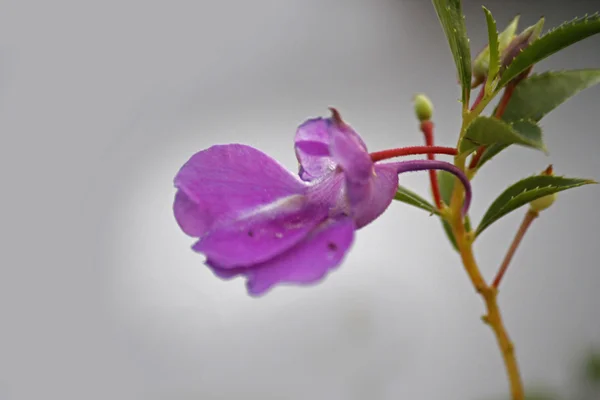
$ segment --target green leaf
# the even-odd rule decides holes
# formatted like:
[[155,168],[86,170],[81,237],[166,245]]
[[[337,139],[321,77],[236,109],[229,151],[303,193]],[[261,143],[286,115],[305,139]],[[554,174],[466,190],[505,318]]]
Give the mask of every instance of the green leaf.
[[449,223],[445,220],[442,220],[442,222],[443,228],[453,248],[457,251],[459,251],[458,246],[451,227]]
[[462,89],[462,101],[463,105],[468,105],[469,97],[471,89],[471,79],[472,75],[471,66],[471,58],[469,42],[466,29],[465,18],[463,14],[460,0],[432,0],[434,6],[440,22],[448,41],[450,49],[454,59]]
[[417,194],[402,186],[399,186],[396,194],[394,198],[395,200],[403,202],[424,210],[430,213],[439,215],[439,210],[431,204],[426,200]]
[[479,116],[468,127],[459,147],[459,153],[468,153],[483,145],[490,145],[497,144],[504,145],[517,144],[546,151],[542,138],[541,129],[533,121],[523,120],[516,121],[510,124],[492,117]]
[[[440,195],[445,204],[450,204],[455,182],[455,176],[445,171],[437,171],[438,180],[440,191]],[[450,225],[445,219],[441,219],[442,224],[445,232],[450,242],[455,250],[458,251],[458,247]]]
[[534,392],[535,391],[528,391],[525,395],[525,400],[559,400],[560,396],[556,393],[552,393],[550,390],[546,389],[547,390]]
[[[600,83],[600,69],[581,69],[556,72],[547,72],[530,76],[517,85],[501,119],[508,122],[517,121],[521,119],[527,119],[538,122],[546,115],[573,96],[585,89]],[[509,146],[496,144],[487,147],[477,166],[480,167],[496,155]]]
[[[474,59],[472,65],[472,73],[476,80],[488,76],[490,61],[490,46],[489,43],[485,47]],[[516,16],[500,35],[496,34],[498,43],[498,51],[500,55],[510,43],[514,37],[520,16]],[[496,31],[494,27],[491,31]]]
[[[543,143],[542,132],[539,126],[533,122],[528,120],[520,120],[512,123],[511,127],[521,135],[526,138],[542,145],[541,151],[547,152],[544,144]],[[478,168],[479,168],[496,155],[511,145],[507,144],[501,144],[497,143],[487,146],[478,164]]]
[[600,14],[597,13],[591,16],[580,18],[567,22],[548,32],[533,42],[515,57],[502,75],[498,85],[498,89],[504,86],[514,78],[534,64],[567,47],[575,43],[595,34],[600,33]]
[[490,206],[484,215],[476,231],[476,237],[480,234],[493,223],[502,217],[524,205],[538,198],[555,193],[588,184],[592,184],[597,182],[591,180],[543,175],[539,175],[529,177],[517,182],[505,190]]
[[453,191],[455,182],[455,176],[447,171],[438,171],[438,180],[440,191],[440,195],[445,204],[449,205],[451,201]]
[[493,17],[490,11],[486,7],[482,7],[485,13],[488,32],[489,52],[489,57],[488,82],[491,82],[495,79],[500,67],[499,56],[499,39],[498,35],[496,22]]
[[574,95],[587,88],[600,83],[600,69],[583,69],[557,72],[547,72],[530,76],[517,85],[505,110],[502,119],[506,121],[514,121],[525,118],[538,122],[547,114]]
[[493,144],[486,147],[483,154],[480,159],[477,165],[477,168],[481,168],[484,164],[506,148],[510,146],[508,145]]
[[592,352],[588,357],[586,361],[584,370],[585,374],[585,377],[587,381],[593,384],[600,384],[600,352]]

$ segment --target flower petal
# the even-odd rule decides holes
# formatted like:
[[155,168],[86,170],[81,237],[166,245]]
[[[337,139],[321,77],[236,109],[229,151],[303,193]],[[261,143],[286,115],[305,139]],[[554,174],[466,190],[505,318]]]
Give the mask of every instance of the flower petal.
[[222,268],[246,267],[267,261],[291,248],[302,240],[318,225],[327,218],[328,212],[326,205],[309,203],[307,197],[302,195],[294,195],[256,210],[237,219],[223,222],[215,226],[193,246],[194,250],[203,254]]
[[183,190],[178,190],[175,196],[174,206],[174,211],[175,217],[181,229],[188,235],[194,237],[201,237],[206,231],[208,222],[211,218],[206,213],[207,209],[200,206],[189,198],[189,197]]
[[303,241],[287,252],[265,263],[250,268],[230,270],[224,272],[211,261],[207,262],[216,275],[226,279],[232,278],[235,274],[247,276],[247,288],[250,295],[257,296],[261,295],[277,284],[313,284],[323,279],[330,270],[338,266],[344,258],[353,241],[355,226],[351,218],[345,217],[338,220],[328,220],[322,224]]
[[296,194],[302,194],[306,189],[305,184],[270,157],[251,147],[239,144],[217,145],[194,154],[180,170],[175,178],[175,185],[179,190],[175,198],[174,205],[175,218],[184,232],[190,236],[199,237],[205,233],[217,222],[235,217],[240,213],[278,200]]
[[306,121],[297,128],[295,139],[295,148],[296,156],[300,165],[299,172],[301,179],[308,181],[318,178],[335,168],[335,164],[330,156],[329,149],[330,138],[329,133],[330,120],[323,118],[314,118]]
[[[363,227],[377,218],[386,210],[393,200],[398,188],[398,177],[395,166],[391,166],[384,164],[379,165],[377,163],[374,167],[374,174],[370,179],[367,185],[362,185],[360,189],[355,188],[354,202],[350,197],[350,206],[352,214],[358,229]],[[359,196],[358,190],[361,192]]]
[[340,121],[341,122],[332,122],[330,129],[330,136],[331,138],[330,149],[333,159],[341,168],[344,172],[348,181],[359,183],[365,183],[369,180],[373,173],[373,162],[369,154],[366,146],[360,137],[351,127]]
[[374,164],[361,138],[352,128],[341,121],[335,121],[330,128],[331,141],[330,150],[334,160],[342,170],[346,179],[345,190],[347,199],[350,204],[355,204],[368,201],[370,194],[370,181],[374,175]]

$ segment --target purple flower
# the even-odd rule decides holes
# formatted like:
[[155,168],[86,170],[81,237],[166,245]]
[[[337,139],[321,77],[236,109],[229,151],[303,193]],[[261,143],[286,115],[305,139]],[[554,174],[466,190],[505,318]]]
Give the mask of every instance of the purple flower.
[[257,296],[265,293],[276,284],[312,284],[321,280],[342,262],[354,239],[354,232],[368,224],[382,214],[391,203],[398,187],[398,173],[430,169],[446,170],[458,176],[467,189],[464,211],[469,206],[470,190],[468,179],[455,167],[447,162],[423,160],[383,163],[373,162],[362,139],[352,128],[343,122],[336,110],[332,117],[310,119],[296,129],[295,150],[299,165],[299,177],[289,172],[273,159],[252,147],[240,144],[216,145],[193,155],[177,174],[174,182],[177,189],[174,205],[174,214],[179,225],[186,234],[199,239],[192,248],[206,257],[205,263],[219,278],[226,279],[241,276],[247,277],[247,289],[250,295]]

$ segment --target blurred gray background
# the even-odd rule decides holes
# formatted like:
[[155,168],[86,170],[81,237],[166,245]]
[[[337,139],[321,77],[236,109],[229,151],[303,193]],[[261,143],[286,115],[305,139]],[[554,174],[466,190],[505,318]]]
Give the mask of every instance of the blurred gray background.
[[[260,300],[248,298],[241,279],[225,282],[216,279],[189,248],[193,242],[179,230],[172,215],[172,179],[180,166],[195,152],[216,143],[242,142],[260,148],[291,169],[297,168],[291,142],[296,126],[307,118],[328,113],[327,106],[337,106],[373,150],[423,143],[410,102],[416,92],[425,92],[434,100],[438,144],[454,146],[459,125],[459,93],[452,59],[431,3],[424,0],[85,1],[0,0],[0,146],[2,253],[0,285],[0,399],[208,399],[347,399],[499,399],[508,392],[503,366],[493,335],[478,319],[484,310],[435,218],[411,207],[396,203],[378,220],[361,231],[342,268],[313,288],[279,287]],[[580,357],[600,342],[600,269],[598,262],[599,186],[567,191],[531,228],[503,284],[500,301],[528,388],[549,387],[569,394]],[[518,147],[507,151],[486,167],[476,179],[473,218],[477,221],[502,188],[553,163],[558,174],[600,179],[599,88],[591,88],[542,120],[551,156]],[[600,1],[489,1],[485,2],[502,29],[515,14],[521,14],[521,29],[546,16],[546,29],[579,15],[600,10]],[[521,209],[489,229],[475,248],[485,276],[491,279],[524,213]],[[600,67],[600,37],[593,37],[539,64],[535,70]],[[485,20],[478,1],[464,1],[473,54],[486,43]],[[427,173],[401,175],[401,183],[427,196]]]

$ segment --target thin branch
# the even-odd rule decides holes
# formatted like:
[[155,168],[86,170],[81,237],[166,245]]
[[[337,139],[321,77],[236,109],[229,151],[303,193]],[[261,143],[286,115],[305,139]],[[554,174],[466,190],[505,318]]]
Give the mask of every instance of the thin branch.
[[504,276],[513,257],[528,229],[531,225],[534,220],[539,216],[538,212],[530,209],[526,214],[522,222],[520,227],[515,236],[511,245],[508,250],[502,263],[499,269],[493,282],[492,286],[497,289],[499,286],[503,277]]

